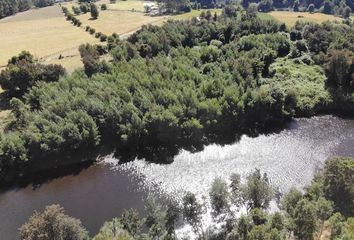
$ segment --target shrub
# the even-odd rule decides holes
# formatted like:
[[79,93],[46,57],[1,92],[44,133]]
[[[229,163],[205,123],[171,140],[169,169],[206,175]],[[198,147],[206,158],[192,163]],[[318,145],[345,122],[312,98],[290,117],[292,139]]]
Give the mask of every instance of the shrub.
[[101,9],[102,11],[107,10],[107,5],[106,4],[102,4],[101,7]]
[[90,11],[90,5],[89,5],[86,3],[81,3],[79,7],[82,13],[86,13],[85,14]]
[[79,15],[81,12],[80,8],[73,6],[72,5],[72,9],[75,15]]
[[86,32],[90,31],[90,26],[86,26],[85,29]]
[[100,38],[102,34],[101,32],[97,32],[95,35],[96,38]]
[[101,42],[105,42],[107,39],[107,35],[103,34],[100,35],[100,40]]
[[92,36],[94,34],[96,30],[94,28],[90,28],[89,31],[89,32]]

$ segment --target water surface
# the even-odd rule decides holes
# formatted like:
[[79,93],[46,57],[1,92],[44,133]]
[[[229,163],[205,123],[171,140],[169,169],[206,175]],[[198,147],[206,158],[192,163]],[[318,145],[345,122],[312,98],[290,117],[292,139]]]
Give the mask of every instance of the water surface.
[[148,163],[142,160],[138,160],[122,165],[118,164],[119,160],[107,156],[105,161],[88,168],[75,175],[67,176],[50,181],[35,188],[31,186],[9,190],[0,194],[0,239],[18,239],[18,229],[29,217],[35,209],[42,210],[48,204],[58,203],[64,207],[69,215],[79,218],[92,235],[96,233],[103,222],[121,214],[125,208],[136,208],[143,213],[143,200],[149,192],[164,193],[179,199],[185,191],[192,191],[200,196],[207,195],[211,183],[215,177],[221,177],[227,179],[231,173],[238,173],[244,177],[256,168],[267,173],[272,184],[285,191],[293,186],[302,187],[310,182],[314,173],[323,166],[324,161],[329,157],[339,155],[345,155],[354,157],[354,120],[347,119],[331,116],[322,116],[308,119],[298,119],[291,122],[287,125],[286,129],[278,133],[263,135],[253,138],[244,136],[237,142],[226,146],[213,145],[207,146],[203,151],[196,153],[181,151],[172,164],[162,165]]

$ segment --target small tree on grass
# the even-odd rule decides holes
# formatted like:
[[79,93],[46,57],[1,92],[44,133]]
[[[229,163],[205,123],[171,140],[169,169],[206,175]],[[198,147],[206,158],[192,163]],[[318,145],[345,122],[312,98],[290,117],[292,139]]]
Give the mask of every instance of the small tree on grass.
[[83,3],[79,5],[81,12],[85,14],[90,11],[90,5],[87,3]]
[[89,32],[92,36],[94,34],[96,30],[94,28],[90,28],[89,31]]
[[103,34],[100,35],[100,40],[101,42],[105,42],[107,39],[107,35]]
[[72,9],[75,15],[79,15],[81,12],[80,8],[73,6],[72,5]]
[[102,4],[101,7],[101,9],[102,11],[107,10],[107,5],[106,4]]
[[100,38],[102,34],[101,32],[97,32],[95,35],[96,38]]
[[99,15],[99,12],[97,6],[93,3],[91,3],[90,8],[91,17],[94,19],[97,19]]

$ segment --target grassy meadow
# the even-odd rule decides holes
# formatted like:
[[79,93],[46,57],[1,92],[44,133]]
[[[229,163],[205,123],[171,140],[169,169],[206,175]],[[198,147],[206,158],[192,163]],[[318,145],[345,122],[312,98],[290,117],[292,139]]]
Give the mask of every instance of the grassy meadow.
[[[77,67],[81,66],[81,62],[78,57],[78,46],[83,43],[94,43],[98,41],[82,29],[73,26],[70,22],[66,21],[59,6],[53,6],[40,9],[31,10],[0,20],[0,43],[1,49],[0,62],[0,66],[6,65],[9,58],[17,54],[23,50],[28,50],[38,58],[41,62],[50,63],[60,63],[70,71]],[[60,54],[65,58],[59,60]]]
[[147,24],[151,24],[163,21],[163,20],[168,18],[166,17],[154,17],[148,16],[143,13],[139,12],[125,11],[115,11],[109,9],[105,11],[100,11],[98,19],[94,20],[91,19],[91,15],[88,13],[86,14],[82,14],[76,17],[83,23],[83,27],[87,25],[96,29],[96,32],[101,32],[107,35],[110,35],[115,32],[120,35],[126,35],[131,33],[139,29],[142,25]]
[[290,27],[294,26],[297,21],[304,21],[308,22],[321,23],[327,21],[337,21],[342,22],[344,18],[337,17],[333,15],[329,15],[321,13],[316,13],[300,12],[278,11],[272,11],[274,12],[265,13],[261,13],[259,14],[261,18],[272,18],[284,23],[288,26]]

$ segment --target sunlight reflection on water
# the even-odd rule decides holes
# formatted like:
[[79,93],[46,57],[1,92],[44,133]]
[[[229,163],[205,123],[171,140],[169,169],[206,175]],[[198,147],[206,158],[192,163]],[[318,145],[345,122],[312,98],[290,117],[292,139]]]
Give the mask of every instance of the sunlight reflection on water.
[[260,136],[253,138],[243,135],[239,142],[222,146],[214,144],[206,146],[202,152],[193,153],[183,150],[176,156],[173,163],[164,165],[160,164],[149,163],[143,160],[137,160],[118,166],[118,160],[108,156],[105,162],[111,164],[113,169],[128,172],[133,176],[142,178],[144,187],[172,195],[178,198],[186,191],[190,191],[200,196],[207,196],[212,182],[217,176],[227,180],[232,173],[238,173],[243,178],[256,168],[268,174],[271,184],[284,192],[291,187],[302,187],[310,182],[315,172],[322,167],[323,162],[330,156],[336,155],[336,149],[345,138],[349,142],[354,142],[352,121],[339,121],[333,116],[322,116],[309,119],[298,119],[289,124],[288,128],[278,133]]

